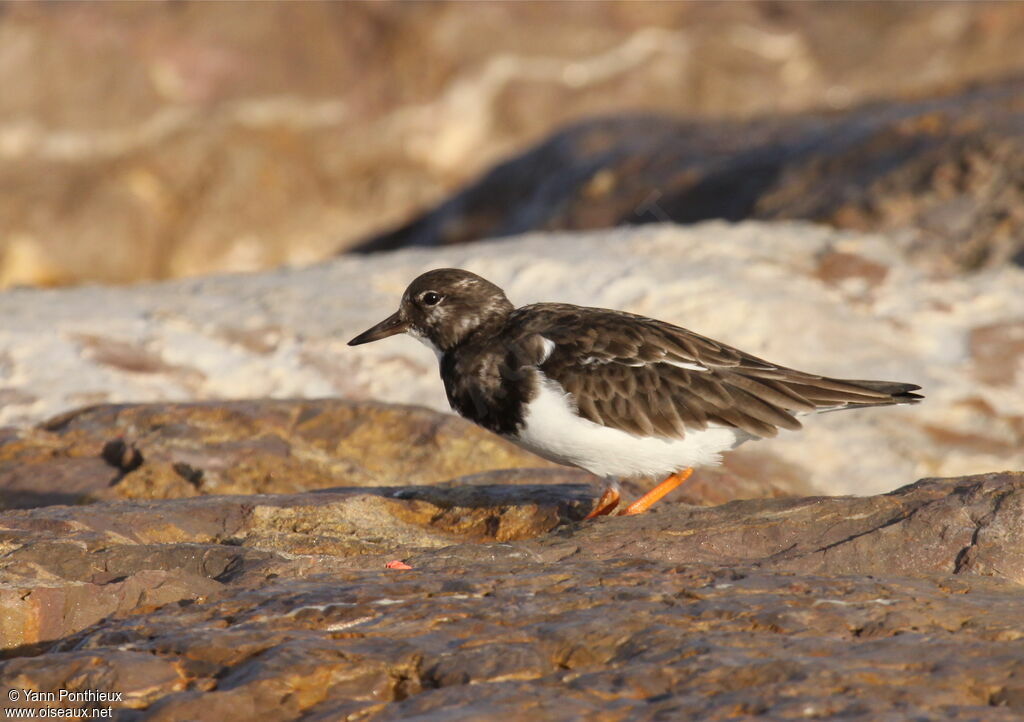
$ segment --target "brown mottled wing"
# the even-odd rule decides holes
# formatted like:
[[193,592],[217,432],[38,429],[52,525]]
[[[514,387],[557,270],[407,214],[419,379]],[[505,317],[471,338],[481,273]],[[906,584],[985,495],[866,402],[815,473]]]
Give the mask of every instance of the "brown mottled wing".
[[593,422],[636,434],[681,438],[689,431],[719,425],[737,428],[757,437],[775,437],[779,428],[798,429],[797,413],[852,407],[914,402],[920,396],[908,392],[920,387],[909,384],[831,379],[781,367],[670,324],[617,311],[556,304],[537,304],[515,312],[522,321],[520,347],[536,359],[542,372],[572,395],[580,414]]

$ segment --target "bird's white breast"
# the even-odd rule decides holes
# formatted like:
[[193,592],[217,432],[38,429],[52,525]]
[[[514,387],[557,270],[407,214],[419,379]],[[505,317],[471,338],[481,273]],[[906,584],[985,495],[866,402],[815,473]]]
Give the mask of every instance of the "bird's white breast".
[[687,467],[717,465],[721,460],[721,452],[734,447],[741,440],[735,430],[727,427],[713,427],[689,432],[684,439],[670,439],[638,436],[589,421],[577,415],[571,396],[558,384],[538,372],[537,393],[524,409],[524,422],[520,432],[510,439],[540,456],[560,463],[578,466],[599,476],[616,477],[663,477]]

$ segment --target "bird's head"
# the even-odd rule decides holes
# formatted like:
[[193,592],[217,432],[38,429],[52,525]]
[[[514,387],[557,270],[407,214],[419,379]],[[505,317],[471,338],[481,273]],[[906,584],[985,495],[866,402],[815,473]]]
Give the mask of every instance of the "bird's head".
[[413,280],[403,294],[398,311],[348,342],[352,346],[379,340],[400,333],[407,333],[421,340],[441,354],[457,346],[474,333],[482,329],[500,326],[514,308],[499,287],[475,274],[459,269],[436,269],[425,273]]

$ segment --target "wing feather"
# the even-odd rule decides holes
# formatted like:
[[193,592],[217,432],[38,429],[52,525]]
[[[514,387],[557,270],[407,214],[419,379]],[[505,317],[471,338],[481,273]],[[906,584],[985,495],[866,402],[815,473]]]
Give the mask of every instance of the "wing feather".
[[[802,427],[795,414],[837,408],[911,402],[917,398],[912,385],[883,382],[852,382],[813,375],[779,366],[671,324],[620,312],[556,304],[540,304],[516,311],[523,330],[515,353],[522,363],[532,360],[547,377],[561,385],[572,397],[581,416],[593,422],[635,434],[682,438],[689,431],[707,428],[711,424],[734,427],[757,437],[775,437],[779,428],[796,429]],[[542,357],[530,350],[539,348],[548,351]],[[540,342],[541,337],[555,345]]]

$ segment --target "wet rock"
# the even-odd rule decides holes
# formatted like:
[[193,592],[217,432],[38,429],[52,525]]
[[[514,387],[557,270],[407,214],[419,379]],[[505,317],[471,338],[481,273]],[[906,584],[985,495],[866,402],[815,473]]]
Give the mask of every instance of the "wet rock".
[[[899,103],[873,104],[839,114],[814,114],[740,122],[684,121],[646,116],[619,116],[585,122],[558,132],[515,158],[497,166],[449,200],[394,231],[371,238],[356,249],[366,251],[462,243],[538,230],[574,230],[656,222],[690,223],[708,219],[804,219],[848,229],[909,232],[903,247],[911,256],[945,270],[970,269],[1007,263],[1024,253],[1024,197],[1019,180],[1024,174],[1024,110],[1020,105],[1024,81],[1017,80],[973,88],[955,95]],[[886,269],[866,260],[843,254],[824,257],[819,273],[825,278],[864,276],[870,284],[884,278]]]
[[[1024,529],[1017,524],[1024,513],[1024,473],[1001,473],[951,480],[923,480],[885,495],[869,497],[796,498],[737,501],[703,510],[672,504],[665,512],[634,519],[614,517],[581,527],[571,538],[536,546],[536,553],[545,555],[574,554],[597,558],[628,556],[676,562],[754,563],[757,567],[833,575],[917,574],[926,573],[977,573],[1024,584]],[[534,550],[533,543],[523,543],[520,550]],[[465,553],[487,554],[483,547]]]
[[0,498],[7,508],[39,506],[49,503],[75,503],[102,498],[168,498],[227,493],[282,493],[342,485],[429,484],[494,469],[531,467],[551,469],[555,466],[453,415],[408,406],[323,400],[319,401],[261,401],[208,404],[149,404],[92,407],[64,414],[0,443]]
[[0,605],[4,607],[0,638],[0,643],[5,648],[63,637],[70,631],[84,628],[118,613],[140,611],[185,599],[200,600],[215,591],[220,585],[207,579],[175,571],[144,570],[103,584],[33,581],[22,584],[9,582],[0,587]]
[[[83,563],[45,563],[61,555],[33,550],[45,541],[103,549],[115,574],[182,562],[180,574],[200,577],[216,587],[207,595],[123,611],[57,640],[10,648],[0,666],[1,684],[21,690],[97,689],[121,692],[118,718],[168,720],[248,717],[329,720],[355,715],[362,719],[578,719],[581,714],[621,720],[760,715],[780,719],[845,716],[867,719],[926,718],[1012,720],[1020,714],[1020,642],[1024,611],[1020,595],[1024,474],[994,474],[978,477],[922,481],[881,497],[743,501],[705,509],[672,504],[642,516],[536,526],[529,540],[471,543],[451,534],[443,547],[427,526],[384,554],[326,546],[318,553],[303,551],[293,538],[336,534],[364,489],[275,497],[227,497],[104,504],[3,513],[0,523],[22,534],[21,560],[69,583]],[[580,501],[572,487],[485,487],[467,484],[474,495],[515,490],[527,506],[552,493],[568,508]],[[252,532],[291,514],[292,542],[276,547]],[[402,555],[412,570],[386,569],[383,561]],[[382,503],[410,506],[409,500],[391,497]],[[360,534],[368,535],[372,516],[364,516]]]
[[293,495],[206,496],[188,500],[102,503],[83,507],[56,506],[25,512],[8,512],[0,524],[0,591],[5,615],[1,626],[5,648],[62,637],[108,616],[182,600],[197,601],[218,593],[231,581],[297,576],[338,567],[334,559],[373,557],[375,565],[404,550],[446,546],[459,541],[513,541],[537,536],[568,520],[583,518],[595,493],[584,474],[554,470],[519,471],[518,484],[505,472],[497,485],[486,474],[435,487],[427,486],[348,488]]
[[[530,483],[602,483],[590,474],[545,461],[455,416],[421,408],[364,402],[267,400],[210,404],[147,404],[99,406],[70,412],[0,440],[0,503],[7,508],[86,503],[106,499],[164,499],[219,494],[285,493],[340,486],[434,485],[449,488]],[[798,469],[763,454],[728,459],[722,468],[705,470],[675,498],[703,506],[741,498],[790,495],[809,491]],[[624,491],[637,497],[651,487],[651,480],[625,480]]]

